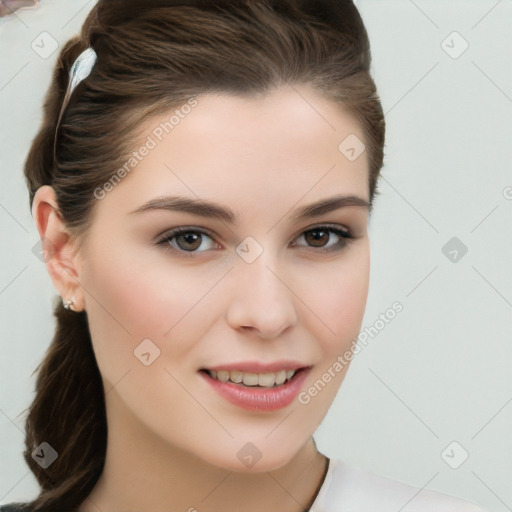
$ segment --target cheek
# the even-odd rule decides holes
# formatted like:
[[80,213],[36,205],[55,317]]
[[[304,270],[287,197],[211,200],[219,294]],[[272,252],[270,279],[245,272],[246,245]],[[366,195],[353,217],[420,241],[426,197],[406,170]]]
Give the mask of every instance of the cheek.
[[369,253],[367,244],[363,244],[357,251],[353,251],[350,256],[332,265],[326,265],[316,271],[314,285],[303,282],[301,297],[314,314],[309,316],[317,326],[315,330],[326,354],[331,356],[344,350],[358,336],[361,326],[365,311],[369,284]]
[[171,264],[162,254],[155,258],[133,257],[111,245],[102,244],[102,252],[91,250],[82,280],[86,294],[86,305],[93,344],[100,369],[110,379],[117,379],[128,370],[141,365],[134,355],[134,351],[144,339],[151,339],[161,351],[172,352],[174,357],[191,348],[189,340],[200,338],[202,323],[197,321],[199,315],[204,314],[202,299],[223,272],[213,269],[209,272],[187,271],[175,264]]

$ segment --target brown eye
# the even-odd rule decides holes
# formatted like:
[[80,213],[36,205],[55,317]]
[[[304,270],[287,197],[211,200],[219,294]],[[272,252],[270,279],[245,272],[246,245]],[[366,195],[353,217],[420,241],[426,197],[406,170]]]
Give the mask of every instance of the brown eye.
[[331,234],[327,231],[319,229],[317,229],[306,232],[305,237],[306,241],[311,244],[315,247],[322,247],[328,242]]
[[[318,252],[324,252],[340,250],[344,248],[348,244],[349,240],[354,238],[350,232],[332,227],[324,226],[320,226],[306,231],[297,239],[304,239],[307,247],[309,247]],[[304,244],[295,244],[299,246]]]
[[202,230],[187,228],[176,228],[163,235],[156,244],[162,246],[166,249],[172,250],[181,253],[188,253],[192,254],[197,253],[201,253],[215,247],[215,245],[211,236]]
[[180,249],[188,251],[189,250],[194,251],[200,247],[202,242],[202,236],[203,235],[191,232],[186,234],[175,236],[176,242]]

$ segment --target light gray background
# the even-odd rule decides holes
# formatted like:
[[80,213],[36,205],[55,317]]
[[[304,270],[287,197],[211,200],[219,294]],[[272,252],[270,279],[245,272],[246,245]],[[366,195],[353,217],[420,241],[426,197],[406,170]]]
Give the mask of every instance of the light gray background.
[[[359,0],[358,5],[370,35],[373,58],[373,72],[387,117],[386,157],[381,190],[369,227],[372,241],[372,269],[370,294],[363,327],[371,326],[397,300],[405,308],[366,345],[356,357],[335,402],[315,437],[321,451],[385,476],[418,486],[464,497],[493,512],[512,511],[512,229],[512,126],[512,2],[508,0]],[[34,380],[30,375],[40,361],[52,337],[54,327],[50,301],[56,293],[42,263],[30,252],[39,239],[28,207],[28,195],[22,176],[22,165],[41,118],[41,105],[58,51],[44,60],[30,46],[44,30],[62,45],[80,27],[94,0],[43,0],[39,9],[19,11],[15,17],[0,21],[0,60],[1,158],[0,219],[2,245],[0,275],[1,375],[0,419],[1,444],[0,471],[0,504],[35,497],[37,484],[23,461],[23,410],[31,402]],[[469,249],[457,262],[450,261],[441,248],[455,236]],[[440,455],[453,440],[458,443],[448,458],[453,464],[467,451],[469,458],[455,470]],[[453,57],[464,46],[451,32],[457,31],[470,45],[462,55]]]

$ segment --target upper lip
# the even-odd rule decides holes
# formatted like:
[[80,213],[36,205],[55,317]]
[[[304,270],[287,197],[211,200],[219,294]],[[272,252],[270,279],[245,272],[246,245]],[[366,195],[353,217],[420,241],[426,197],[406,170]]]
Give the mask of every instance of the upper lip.
[[238,370],[243,372],[258,373],[274,373],[281,370],[296,370],[310,366],[296,361],[286,360],[278,361],[270,363],[264,363],[256,361],[249,361],[234,363],[223,364],[202,369],[213,371],[234,371]]

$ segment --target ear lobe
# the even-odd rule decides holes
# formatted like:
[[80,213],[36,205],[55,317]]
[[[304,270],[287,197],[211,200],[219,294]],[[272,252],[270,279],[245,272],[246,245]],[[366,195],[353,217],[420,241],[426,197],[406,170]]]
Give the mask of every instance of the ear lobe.
[[55,192],[52,187],[45,185],[38,189],[34,197],[32,208],[32,215],[41,239],[43,255],[48,272],[56,289],[64,300],[70,299],[74,295],[74,311],[82,311],[84,303],[79,273],[76,265],[77,261],[75,239],[66,227],[57,204]]

